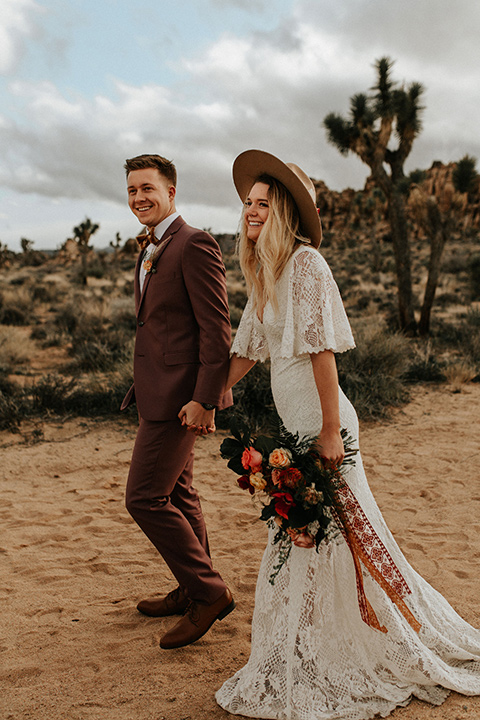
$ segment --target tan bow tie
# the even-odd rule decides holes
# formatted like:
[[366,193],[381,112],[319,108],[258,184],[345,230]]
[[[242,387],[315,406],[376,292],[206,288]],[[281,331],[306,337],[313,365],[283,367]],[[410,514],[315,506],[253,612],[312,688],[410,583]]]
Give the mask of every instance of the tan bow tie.
[[137,236],[136,239],[139,246],[142,251],[150,244],[158,245],[160,241],[155,235],[155,227],[150,228],[148,233],[143,233]]

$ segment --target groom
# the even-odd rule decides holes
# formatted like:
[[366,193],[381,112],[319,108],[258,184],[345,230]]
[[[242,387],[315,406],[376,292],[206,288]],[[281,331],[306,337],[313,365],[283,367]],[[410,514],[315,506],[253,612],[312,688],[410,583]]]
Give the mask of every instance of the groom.
[[148,231],[137,238],[141,249],[137,262],[134,281],[137,324],[134,358],[134,382],[122,404],[122,411],[136,400],[139,423],[126,490],[126,508],[160,553],[176,579],[179,586],[164,596],[141,601],[136,608],[144,614],[155,617],[182,615],[181,619],[161,638],[160,646],[165,649],[185,646],[200,638],[216,620],[225,617],[235,606],[231,593],[212,565],[205,524],[197,492],[191,487],[195,437],[213,432],[215,410],[231,405],[231,394],[225,396],[223,391],[227,375],[230,343],[230,327],[224,267],[218,245],[208,233],[188,226],[175,209],[176,171],[174,164],[159,155],[142,155],[125,161],[129,207]]

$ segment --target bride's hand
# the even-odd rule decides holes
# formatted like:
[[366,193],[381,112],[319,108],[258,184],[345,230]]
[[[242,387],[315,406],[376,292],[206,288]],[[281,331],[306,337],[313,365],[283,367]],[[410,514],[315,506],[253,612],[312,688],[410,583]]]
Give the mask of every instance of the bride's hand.
[[339,429],[329,428],[322,428],[322,429],[316,443],[316,447],[319,451],[322,458],[337,467],[343,462],[345,455],[344,446],[340,431]]

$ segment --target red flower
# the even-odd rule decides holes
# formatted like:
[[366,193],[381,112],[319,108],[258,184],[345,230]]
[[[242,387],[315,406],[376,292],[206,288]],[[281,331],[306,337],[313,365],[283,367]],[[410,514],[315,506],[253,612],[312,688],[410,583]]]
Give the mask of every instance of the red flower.
[[254,473],[262,471],[262,463],[263,459],[261,453],[254,448],[250,447],[244,450],[241,460],[242,466],[246,469],[250,469]]
[[288,513],[291,507],[295,506],[295,504],[292,495],[288,493],[277,492],[272,494],[273,497],[278,498],[275,503],[275,509],[276,513],[286,519],[288,519]]
[[279,485],[282,489],[286,487],[291,489],[296,488],[303,477],[302,473],[296,468],[289,468],[284,470],[280,471],[279,481]]
[[241,489],[248,489],[251,495],[255,493],[255,489],[251,484],[249,480],[249,476],[245,475],[242,476],[238,478],[237,477],[237,482]]

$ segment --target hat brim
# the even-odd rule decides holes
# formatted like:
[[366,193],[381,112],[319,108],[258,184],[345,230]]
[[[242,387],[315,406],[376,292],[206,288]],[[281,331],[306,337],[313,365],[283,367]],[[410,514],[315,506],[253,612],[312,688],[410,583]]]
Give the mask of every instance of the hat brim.
[[314,247],[319,247],[322,239],[322,231],[320,219],[314,202],[307,188],[297,174],[285,163],[273,155],[264,151],[252,149],[243,152],[235,159],[232,170],[234,183],[241,200],[245,202],[249,192],[260,175],[268,175],[281,182],[291,194],[296,204],[299,213],[302,231],[311,242]]

